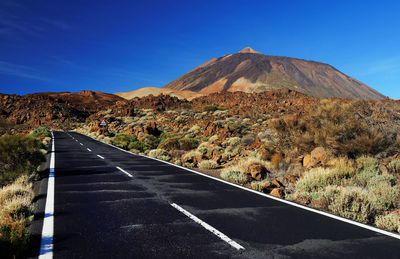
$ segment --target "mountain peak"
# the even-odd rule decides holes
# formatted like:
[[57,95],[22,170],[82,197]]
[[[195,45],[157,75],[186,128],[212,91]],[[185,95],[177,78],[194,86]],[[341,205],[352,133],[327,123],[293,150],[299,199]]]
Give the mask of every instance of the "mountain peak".
[[261,54],[261,53],[255,50],[250,47],[245,47],[245,48],[238,52],[239,53],[254,53]]

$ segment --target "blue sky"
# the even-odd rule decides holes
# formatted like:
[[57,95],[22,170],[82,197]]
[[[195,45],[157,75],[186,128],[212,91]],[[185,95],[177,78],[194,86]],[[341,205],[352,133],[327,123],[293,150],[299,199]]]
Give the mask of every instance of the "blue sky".
[[170,1],[166,0],[158,1],[81,1],[1,0],[0,8],[0,92],[22,94],[46,91],[66,91],[95,90],[112,93],[120,91],[129,91],[148,86],[161,87],[209,59],[238,51],[248,45],[264,54],[293,57],[324,62],[361,81],[394,99],[400,99],[400,3],[396,1],[282,1],[275,0],[265,1]]

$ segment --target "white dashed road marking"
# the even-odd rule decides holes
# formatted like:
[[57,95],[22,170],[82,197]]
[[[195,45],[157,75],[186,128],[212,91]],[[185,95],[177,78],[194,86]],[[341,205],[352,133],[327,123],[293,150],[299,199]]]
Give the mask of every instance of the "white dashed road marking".
[[82,145],[84,144],[80,143],[81,146],[84,146]]
[[91,152],[91,149],[87,148],[88,151]]
[[116,168],[127,175],[127,176],[132,177],[134,177],[132,175],[123,169],[117,166]]
[[207,223],[198,218],[184,209],[178,205],[174,203],[170,204],[170,205],[177,209],[177,210],[181,212],[197,223],[201,225],[203,227],[217,236],[221,239],[226,242],[230,245],[238,250],[245,249],[245,248],[236,242],[231,239],[227,236],[213,227]]
[[105,159],[103,156],[99,155],[96,156],[100,157],[98,158]]

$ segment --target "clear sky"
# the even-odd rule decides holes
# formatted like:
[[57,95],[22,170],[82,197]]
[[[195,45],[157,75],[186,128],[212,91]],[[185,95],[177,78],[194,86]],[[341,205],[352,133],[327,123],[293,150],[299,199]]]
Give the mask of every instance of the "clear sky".
[[281,0],[249,1],[222,0],[204,1],[150,1],[107,1],[1,0],[0,5],[0,92],[22,94],[45,91],[66,91],[95,90],[112,93],[120,91],[129,91],[148,86],[161,87],[199,65],[214,57],[236,52],[247,46],[268,55],[286,56],[318,61],[330,64],[345,73],[361,81],[394,99],[400,99],[400,1],[311,1]]

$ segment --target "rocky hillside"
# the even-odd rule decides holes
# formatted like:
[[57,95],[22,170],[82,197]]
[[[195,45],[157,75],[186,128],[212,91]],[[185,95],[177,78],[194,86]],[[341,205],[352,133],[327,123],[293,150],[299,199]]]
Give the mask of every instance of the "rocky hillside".
[[212,59],[163,87],[178,90],[187,90],[197,92],[203,94],[208,94],[218,92],[230,92],[241,91],[249,93],[256,93],[284,88],[295,90],[314,97],[323,98],[331,97],[374,100],[384,99],[385,96],[357,80],[348,76],[327,64],[317,62],[285,57],[264,55],[248,47],[237,53],[226,55],[222,57]]
[[101,110],[105,110],[113,106],[127,102],[126,100],[120,97],[110,94],[92,91],[82,91],[78,93],[51,93],[53,92],[29,94],[22,96],[18,95],[0,94],[0,120],[14,124],[26,124],[32,126],[37,125],[42,123],[64,125],[74,122],[84,122],[86,118],[92,114]]

